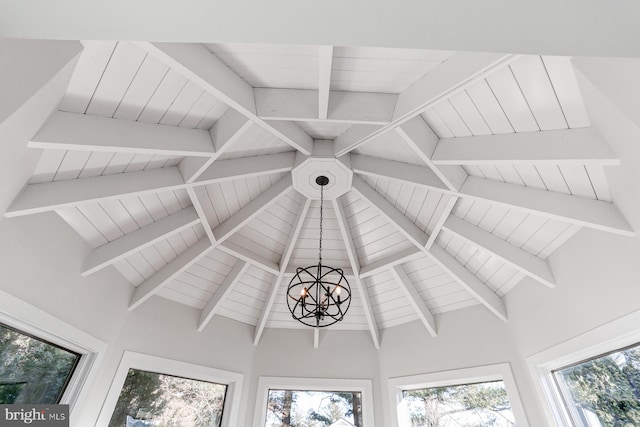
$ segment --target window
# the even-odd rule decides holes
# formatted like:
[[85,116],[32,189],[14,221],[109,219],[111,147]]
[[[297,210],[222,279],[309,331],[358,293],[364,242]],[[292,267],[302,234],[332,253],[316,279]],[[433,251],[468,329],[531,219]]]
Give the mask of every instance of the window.
[[54,404],[60,402],[63,394],[80,359],[80,355],[48,342],[21,332],[6,325],[0,323],[0,404],[24,403],[31,404]]
[[266,427],[278,427],[282,426],[301,427],[323,427],[342,422],[344,426],[362,427],[362,393],[354,391],[341,391],[281,390],[269,390],[266,421]]
[[243,375],[236,373],[159,357],[126,351],[123,356],[106,399],[105,400],[96,425],[106,425],[110,427],[132,426],[139,427],[156,426],[189,427],[228,427],[238,425],[239,402],[242,387]]
[[623,427],[640,425],[640,328],[640,311],[636,311],[600,326],[526,358],[532,375],[538,380],[534,382],[538,394],[544,405],[547,421],[550,426],[597,427],[619,426]]
[[399,427],[527,427],[528,423],[509,364],[503,363],[491,365],[394,378],[389,380],[389,398],[396,403],[391,405],[393,426]]
[[575,425],[601,427],[634,426],[640,425],[640,343],[627,348],[612,352],[553,371],[554,378],[570,415]]
[[496,427],[510,427],[516,425],[514,417],[503,380],[488,382],[460,385],[417,389],[411,390],[403,390],[403,399],[405,414],[413,427],[447,427],[451,426]]
[[161,374],[134,369],[129,370],[109,425],[111,427],[118,427],[140,421],[137,425],[160,426],[168,425],[200,427],[215,427],[220,426],[227,386],[225,385]]
[[256,405],[254,420],[255,427],[359,427],[369,427],[373,425],[373,409],[372,386],[371,380],[361,379],[334,379],[271,377],[260,377],[258,383],[258,397],[263,403]]

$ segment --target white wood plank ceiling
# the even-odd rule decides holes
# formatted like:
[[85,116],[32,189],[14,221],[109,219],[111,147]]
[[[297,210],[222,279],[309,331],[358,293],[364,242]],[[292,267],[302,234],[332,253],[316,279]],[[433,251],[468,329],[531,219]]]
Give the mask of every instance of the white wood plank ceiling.
[[569,58],[461,53],[361,47],[244,45],[233,44],[181,45],[117,42],[87,42],[61,106],[29,145],[43,152],[29,182],[5,215],[18,216],[54,210],[94,248],[79,274],[88,275],[109,267],[116,268],[136,289],[129,309],[134,309],[155,295],[202,310],[199,331],[221,315],[255,326],[256,345],[265,328],[305,328],[290,317],[285,301],[286,286],[295,267],[317,263],[319,202],[308,199],[292,187],[291,169],[314,150],[314,140],[333,140],[334,156],[346,161],[354,172],[353,189],[324,205],[324,261],[345,270],[355,295],[346,319],[329,329],[370,330],[375,347],[380,346],[379,329],[418,320],[425,324],[425,333],[437,335],[437,314],[480,304],[506,322],[509,317],[502,298],[527,275],[548,288],[556,285],[546,259],[583,226],[630,236],[634,232],[612,202],[604,167],[615,167],[619,160],[590,126]]

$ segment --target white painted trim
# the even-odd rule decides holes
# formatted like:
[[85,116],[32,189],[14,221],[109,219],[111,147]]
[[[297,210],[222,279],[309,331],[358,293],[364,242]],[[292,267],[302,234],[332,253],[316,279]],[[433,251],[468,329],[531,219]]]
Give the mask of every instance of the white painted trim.
[[372,379],[338,379],[316,378],[280,377],[265,377],[261,376],[258,380],[257,396],[255,410],[253,427],[264,427],[266,422],[266,416],[269,390],[273,389],[323,391],[356,391],[361,392],[362,400],[362,407],[363,427],[375,427],[373,393]]
[[640,342],[640,310],[631,313],[572,338],[533,355],[528,356],[526,360],[530,373],[534,379],[535,390],[542,403],[548,425],[556,427],[573,427],[552,376],[551,371],[559,368]]
[[70,415],[74,420],[83,407],[83,399],[87,398],[87,393],[83,393],[84,386],[93,384],[99,372],[104,355],[107,349],[107,344],[91,335],[28,303],[0,289],[0,322],[19,330],[58,345],[62,347],[80,354],[81,358],[68,386],[61,399],[61,403],[70,405]]
[[129,351],[125,351],[115,374],[108,393],[104,401],[96,426],[107,426],[114,410],[129,369],[136,369],[199,380],[228,385],[224,406],[221,427],[227,427],[236,426],[240,407],[240,401],[244,377],[243,374],[159,357]]
[[388,393],[391,415],[392,427],[409,427],[401,423],[397,408],[402,399],[402,391],[407,390],[434,387],[450,386],[481,382],[503,380],[507,393],[518,427],[528,427],[529,425],[513,374],[509,363],[496,364],[451,370],[401,377],[389,378],[388,383]]
[[319,77],[318,86],[318,119],[327,119],[328,115],[330,92],[333,54],[334,46],[318,46],[318,60],[319,66],[318,73]]

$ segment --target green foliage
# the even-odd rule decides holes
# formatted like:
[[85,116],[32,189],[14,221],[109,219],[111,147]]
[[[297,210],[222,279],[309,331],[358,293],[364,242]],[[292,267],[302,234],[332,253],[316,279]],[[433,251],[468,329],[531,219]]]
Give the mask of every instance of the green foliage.
[[108,427],[120,427],[125,425],[127,415],[137,419],[146,419],[161,427],[178,427],[186,425],[197,427],[210,427],[219,425],[222,417],[222,410],[227,386],[212,383],[165,375],[138,370],[130,369],[128,373],[110,422]]
[[[325,392],[303,391],[270,390],[268,399],[267,426],[272,427],[326,427],[343,418],[353,417],[355,426],[361,427],[361,394],[354,392]],[[299,401],[303,401],[308,404],[309,400],[314,401],[318,404],[316,408],[300,407]],[[290,418],[286,415],[290,409]],[[286,397],[290,394],[290,398]]]
[[79,358],[77,355],[0,325],[0,404],[17,403],[57,403],[61,397],[65,386]]
[[576,407],[594,412],[604,427],[632,427],[640,425],[640,347],[635,347],[571,367],[562,370],[558,373],[569,390]]

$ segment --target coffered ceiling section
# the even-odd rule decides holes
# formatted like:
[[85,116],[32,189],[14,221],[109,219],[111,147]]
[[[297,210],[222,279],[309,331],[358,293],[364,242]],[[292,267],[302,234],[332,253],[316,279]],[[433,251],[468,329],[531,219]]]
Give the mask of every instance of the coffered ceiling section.
[[569,58],[353,47],[217,44],[164,44],[87,41],[62,103],[29,145],[43,154],[30,180],[5,214],[9,217],[55,211],[94,248],[78,274],[88,275],[114,267],[136,288],[129,307],[132,311],[152,297],[164,297],[203,311],[196,327],[201,330],[221,315],[255,326],[256,345],[266,328],[301,328],[286,309],[285,289],[296,267],[317,263],[320,205],[313,193],[314,175],[326,172],[339,176],[340,191],[329,194],[324,211],[323,260],[344,269],[354,291],[354,300],[344,321],[329,329],[369,330],[375,347],[379,346],[379,329],[417,320],[424,324],[426,334],[437,335],[439,313],[479,304],[503,321],[509,321],[503,297],[527,275],[543,287],[557,286],[546,259],[583,226],[626,236],[635,234],[612,201],[604,168],[619,165],[616,156],[590,125]]

